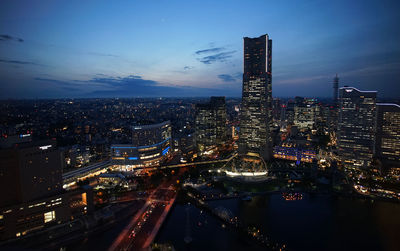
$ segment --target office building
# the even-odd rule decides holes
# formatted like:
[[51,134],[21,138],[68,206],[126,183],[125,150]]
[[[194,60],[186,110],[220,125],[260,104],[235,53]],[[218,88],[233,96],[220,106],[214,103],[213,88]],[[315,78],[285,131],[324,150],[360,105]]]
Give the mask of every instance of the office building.
[[318,114],[318,109],[316,105],[306,104],[299,104],[294,107],[294,125],[295,125],[300,129],[307,129],[305,128],[311,129],[313,128],[316,118],[317,112]]
[[138,125],[132,127],[132,144],[115,144],[111,145],[111,160],[114,167],[122,171],[131,171],[136,168],[156,166],[160,165],[163,161],[169,157],[172,152],[171,145],[172,147],[171,136],[171,126],[170,121],[148,125]]
[[257,38],[244,37],[244,70],[243,77],[242,100],[240,118],[239,152],[244,153],[255,153],[267,160],[271,158],[272,154],[272,139],[271,135],[272,117],[272,40],[270,40],[268,35],[263,35]]
[[0,150],[0,187],[2,191],[9,191],[0,197],[0,207],[29,201],[53,195],[62,191],[62,164],[63,162],[61,153],[56,147],[55,141],[47,140],[49,141],[19,143],[12,147],[7,148]]
[[293,125],[294,123],[295,112],[294,111],[295,103],[291,100],[290,99],[287,103],[285,111],[285,120],[288,126],[289,125]]
[[339,89],[339,109],[338,132],[338,151],[340,159],[345,166],[351,167],[364,168],[369,167],[374,153],[375,141],[376,102],[377,91],[361,91],[352,87],[344,87]]
[[215,117],[216,137],[216,144],[219,145],[224,144],[227,138],[227,129],[226,125],[227,119],[227,114],[226,110],[225,97],[223,96],[221,97],[211,97],[210,100],[210,104],[213,108],[214,106],[215,113]]
[[212,152],[211,149],[215,149],[216,146],[224,144],[227,138],[226,119],[226,112],[225,97],[211,97],[210,102],[203,104],[196,104],[195,132],[196,136],[195,139],[198,152],[201,154]]
[[17,238],[52,225],[68,221],[73,217],[77,217],[88,212],[93,209],[92,189],[89,187],[83,191],[79,189],[69,192],[65,192],[62,188],[62,172],[63,158],[61,152],[57,149],[55,141],[49,140],[45,141],[33,142],[30,139],[24,142],[11,140],[9,145],[3,143],[3,149],[0,150],[0,240],[13,238]]
[[337,104],[338,100],[338,92],[339,82],[339,78],[337,74],[336,75],[333,80],[333,104]]
[[375,148],[376,155],[385,165],[396,166],[400,166],[400,106],[396,104],[384,103],[377,103],[377,123],[376,146],[376,150]]

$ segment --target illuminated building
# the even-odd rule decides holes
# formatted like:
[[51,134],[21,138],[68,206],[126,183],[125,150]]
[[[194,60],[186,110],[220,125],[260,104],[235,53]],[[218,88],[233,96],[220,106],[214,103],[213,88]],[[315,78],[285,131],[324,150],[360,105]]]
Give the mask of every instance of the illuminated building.
[[62,157],[61,153],[56,147],[55,141],[50,141],[20,143],[14,147],[7,148],[0,151],[0,185],[2,191],[6,190],[9,191],[0,197],[0,207],[6,205],[20,203],[37,199],[56,194],[62,191]]
[[400,106],[396,104],[382,103],[377,103],[377,123],[376,146],[376,155],[382,162],[386,164],[400,166]]
[[195,140],[198,152],[202,153],[206,151],[210,148],[216,147],[216,135],[215,114],[213,108],[209,103],[205,104],[196,104],[195,132]]
[[312,129],[314,125],[316,119],[316,115],[318,111],[316,106],[314,105],[309,104],[305,104],[303,105],[296,105],[294,108],[294,125],[298,126],[298,128],[307,128]]
[[217,145],[224,144],[227,138],[227,134],[226,121],[227,117],[225,101],[225,97],[211,97],[210,102],[210,103],[214,108],[215,112],[216,130],[216,141]]
[[376,91],[361,91],[352,87],[344,87],[339,89],[339,106],[338,137],[338,150],[339,156],[345,166],[352,167],[369,167],[374,153],[375,137],[376,105]]
[[240,118],[239,151],[244,154],[249,153],[255,153],[260,155],[267,160],[271,158],[272,152],[272,139],[271,135],[272,117],[272,53],[272,42],[267,35],[263,35],[257,38],[244,37],[244,70],[243,77],[242,100]]
[[302,162],[311,163],[316,159],[316,155],[315,151],[311,150],[307,150],[298,148],[289,144],[287,145],[283,144],[285,145],[279,146],[275,146],[273,150],[273,154],[274,158],[289,160],[295,161],[298,163]]
[[238,179],[242,181],[251,181],[249,182],[257,181],[261,181],[267,179],[268,175],[268,171],[266,163],[262,157],[258,156],[258,154],[248,153],[250,154],[239,154],[234,157],[225,164],[222,169],[226,174],[229,178]]
[[92,197],[92,191],[90,187],[85,188],[85,190],[78,189],[71,192],[65,192],[62,188],[62,165],[63,161],[61,152],[57,149],[55,141],[40,141],[38,142],[20,142],[0,150],[0,240],[9,239],[23,236],[31,232],[39,230],[43,228],[68,221],[72,217],[76,217],[85,214],[93,208]]
[[200,154],[207,152],[218,145],[224,144],[227,138],[226,127],[226,114],[225,97],[211,97],[210,102],[205,104],[196,104],[196,110],[195,127],[196,137],[195,137],[197,148]]
[[273,120],[277,122],[281,120],[282,113],[281,108],[282,110],[281,100],[278,98],[273,98],[272,109],[272,114]]
[[111,161],[113,166],[122,171],[131,171],[135,168],[147,167],[160,165],[165,159],[169,157],[172,152],[171,145],[172,145],[171,138],[171,125],[169,120],[158,124],[134,126],[132,128],[132,144],[117,144],[111,145]]
[[291,100],[289,100],[286,107],[285,112],[285,119],[287,123],[287,125],[293,125],[294,123],[294,118],[295,114],[294,111],[295,103]]

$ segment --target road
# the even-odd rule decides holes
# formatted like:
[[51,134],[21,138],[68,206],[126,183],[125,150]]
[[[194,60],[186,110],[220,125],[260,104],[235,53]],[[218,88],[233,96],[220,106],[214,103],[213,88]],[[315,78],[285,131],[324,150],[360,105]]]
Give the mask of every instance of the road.
[[176,178],[168,182],[163,183],[149,194],[144,205],[134,216],[129,223],[119,235],[108,250],[111,251],[118,250],[141,250],[149,247],[156,235],[170,209],[175,201],[176,195],[175,189],[172,185],[176,180]]

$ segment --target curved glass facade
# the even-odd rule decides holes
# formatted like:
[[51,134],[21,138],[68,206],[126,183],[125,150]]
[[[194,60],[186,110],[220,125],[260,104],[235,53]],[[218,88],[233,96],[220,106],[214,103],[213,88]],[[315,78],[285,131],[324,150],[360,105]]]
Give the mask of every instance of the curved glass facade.
[[141,168],[161,165],[160,164],[169,156],[172,151],[171,146],[171,127],[170,120],[162,123],[150,125],[136,126],[132,126],[132,144],[116,144],[111,146],[111,157],[113,166],[121,171],[131,171],[136,168]]

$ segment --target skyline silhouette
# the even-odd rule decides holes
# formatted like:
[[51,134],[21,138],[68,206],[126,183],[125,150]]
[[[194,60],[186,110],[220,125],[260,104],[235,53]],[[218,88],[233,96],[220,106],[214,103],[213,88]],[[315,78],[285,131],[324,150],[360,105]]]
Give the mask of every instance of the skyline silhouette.
[[399,2],[395,1],[311,1],[276,3],[256,1],[251,4],[244,1],[203,1],[198,3],[174,1],[131,2],[127,1],[112,5],[105,1],[86,2],[74,1],[63,2],[41,1],[33,5],[29,2],[1,1],[0,6],[0,98],[66,98],[97,97],[180,97],[221,95],[231,97],[241,97],[243,65],[242,38],[259,36],[268,33],[274,40],[273,96],[281,97],[302,96],[331,97],[331,84],[335,74],[339,74],[341,86],[345,85],[354,86],[362,90],[378,90],[380,98],[396,98],[400,92],[399,80],[400,54],[398,47],[400,36],[396,23],[400,22]]

